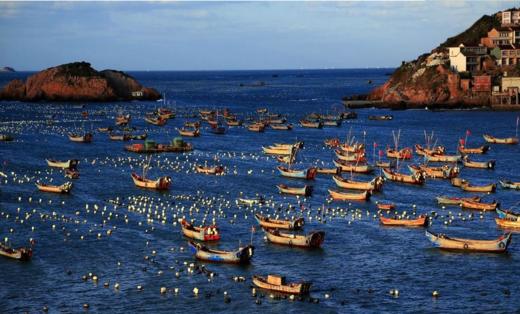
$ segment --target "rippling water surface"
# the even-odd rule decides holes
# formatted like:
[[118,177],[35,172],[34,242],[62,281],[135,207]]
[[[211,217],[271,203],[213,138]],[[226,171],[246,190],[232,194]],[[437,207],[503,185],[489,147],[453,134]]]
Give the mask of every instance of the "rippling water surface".
[[[519,274],[520,246],[514,236],[508,255],[446,253],[433,248],[424,235],[424,229],[383,228],[379,225],[375,203],[382,200],[395,203],[400,211],[411,211],[415,203],[418,213],[438,213],[430,228],[435,231],[469,238],[493,238],[502,234],[493,221],[497,214],[465,211],[455,208],[442,208],[434,201],[437,195],[467,195],[443,180],[429,180],[421,187],[386,182],[383,190],[364,203],[326,203],[327,189],[335,187],[329,175],[317,175],[312,197],[300,199],[278,195],[275,184],[299,185],[304,183],[280,177],[276,171],[277,161],[262,154],[260,146],[280,142],[306,141],[298,166],[332,166],[333,152],[322,145],[325,138],[336,137],[345,138],[349,132],[369,147],[376,141],[379,149],[393,144],[392,130],[401,130],[401,147],[424,142],[424,131],[435,132],[437,143],[454,153],[458,140],[470,129],[468,146],[483,145],[482,134],[488,132],[497,136],[513,136],[517,113],[473,111],[435,112],[423,110],[397,111],[366,109],[358,111],[358,119],[345,121],[340,128],[303,129],[295,124],[309,112],[333,113],[343,109],[340,100],[343,95],[366,92],[372,88],[367,82],[384,83],[388,70],[324,70],[317,71],[165,72],[131,73],[144,84],[166,93],[168,105],[183,113],[202,108],[228,108],[243,118],[261,107],[286,115],[296,128],[290,132],[268,130],[264,133],[253,133],[242,127],[230,128],[225,135],[214,135],[204,126],[201,138],[187,139],[196,149],[189,154],[162,154],[153,156],[149,176],[169,175],[174,179],[171,190],[164,193],[140,190],[133,185],[130,173],[141,169],[145,157],[123,151],[124,142],[110,142],[107,135],[95,131],[98,127],[111,126],[117,113],[131,113],[133,126],[159,142],[171,141],[186,119],[180,114],[162,127],[149,126],[143,120],[145,113],[159,107],[161,103],[143,102],[75,105],[54,103],[33,104],[14,102],[0,102],[0,132],[14,135],[16,141],[0,144],[2,171],[9,175],[0,185],[0,232],[16,246],[27,245],[30,238],[35,239],[34,257],[28,264],[0,258],[0,313],[37,312],[47,306],[51,312],[82,312],[84,303],[88,303],[92,312],[243,312],[247,311],[298,312],[514,312],[520,308]],[[263,212],[282,217],[305,216],[305,232],[316,229],[327,232],[323,249],[310,251],[267,244],[259,230],[252,236],[256,250],[251,266],[237,266],[201,263],[194,260],[175,221],[182,216],[208,222],[214,218],[221,229],[222,239],[215,247],[229,249],[250,241],[253,212]],[[311,297],[319,299],[319,303],[281,299],[251,295],[251,274],[283,273],[290,280],[313,281]],[[520,147],[494,145],[487,155],[473,157],[479,160],[496,159],[496,170],[462,169],[461,176],[476,184],[496,182],[502,177],[520,182]],[[37,192],[34,181],[64,183],[63,173],[46,167],[45,158],[65,159],[79,158],[81,177],[75,180],[71,195],[56,195]],[[520,192],[498,188],[496,194],[482,195],[485,201],[499,200],[504,208],[515,209],[520,199]],[[225,176],[205,176],[194,172],[193,164],[221,163],[228,170]],[[270,206],[246,208],[234,204],[241,193],[246,196],[264,195]],[[77,144],[67,141],[66,132],[94,129],[93,144]],[[202,273],[188,273],[187,268],[192,262],[216,273],[212,279]],[[393,114],[393,121],[371,121],[366,118],[373,114]],[[28,73],[0,75],[0,85],[15,77],[25,77]],[[100,282],[82,281],[82,275],[96,274]],[[388,295],[391,288],[401,291],[398,299]],[[115,206],[106,200],[118,198],[123,201],[121,206]],[[245,276],[246,282],[234,282],[234,276]],[[168,287],[168,293],[161,296],[159,287]],[[435,289],[442,295],[435,299],[430,296]],[[224,303],[224,290],[232,301]],[[192,291],[196,286],[200,291],[196,298]],[[80,115],[84,111],[89,113],[87,120]],[[261,81],[265,86],[251,86]],[[179,287],[178,295],[170,291]]]

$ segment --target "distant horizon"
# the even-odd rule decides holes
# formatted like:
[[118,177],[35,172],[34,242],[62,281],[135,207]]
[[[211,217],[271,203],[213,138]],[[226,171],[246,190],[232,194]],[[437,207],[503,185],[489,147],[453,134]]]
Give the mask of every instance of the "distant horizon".
[[187,71],[233,71],[237,70],[391,68],[398,67],[402,61],[414,60],[421,54],[432,50],[447,39],[464,31],[483,15],[488,15],[508,8],[513,4],[508,1],[367,1],[242,2],[211,1],[207,2],[65,2],[11,2],[1,1],[0,9],[0,63],[19,71],[32,72],[66,63],[71,60],[88,60],[95,69],[136,69],[131,71]]

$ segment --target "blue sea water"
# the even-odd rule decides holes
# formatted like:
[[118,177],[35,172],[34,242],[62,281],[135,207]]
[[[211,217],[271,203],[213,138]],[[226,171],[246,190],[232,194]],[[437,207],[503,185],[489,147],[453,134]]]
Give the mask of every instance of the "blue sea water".
[[[298,126],[298,121],[310,112],[335,113],[344,110],[340,100],[345,95],[364,93],[387,80],[388,69],[357,70],[228,71],[214,72],[131,72],[145,86],[154,87],[166,95],[166,105],[180,112],[162,128],[145,124],[143,116],[164,104],[156,102],[92,103],[85,104],[0,102],[0,132],[15,136],[14,142],[0,142],[1,171],[9,176],[0,183],[0,237],[7,237],[14,246],[28,245],[29,238],[35,240],[33,260],[26,263],[0,258],[0,313],[41,312],[44,307],[55,313],[100,312],[104,313],[243,312],[305,313],[398,312],[466,313],[471,312],[511,313],[520,310],[519,272],[520,248],[515,234],[508,253],[503,255],[451,253],[439,251],[428,242],[422,229],[383,228],[378,224],[376,201],[394,202],[400,212],[412,212],[415,204],[417,214],[437,212],[430,230],[460,237],[491,239],[503,233],[495,224],[496,214],[461,210],[457,207],[440,208],[434,197],[440,195],[461,196],[480,195],[463,192],[446,181],[429,179],[422,187],[386,182],[382,192],[374,194],[370,201],[361,203],[327,202],[328,189],[336,187],[329,175],[319,175],[310,184],[315,188],[312,197],[301,199],[277,194],[276,184],[301,185],[305,182],[279,177],[276,160],[263,154],[261,147],[271,143],[305,141],[297,167],[313,165],[331,167],[334,152],[323,146],[323,139],[334,137],[346,138],[349,133],[368,146],[368,159],[373,160],[373,143],[377,142],[378,150],[393,145],[392,131],[400,131],[400,147],[424,144],[424,132],[434,132],[437,143],[454,153],[459,139],[469,130],[468,147],[483,145],[482,133],[505,137],[514,135],[517,113],[477,111],[433,111],[423,110],[394,111],[370,109],[357,110],[358,119],[345,121],[339,128],[305,129]],[[265,133],[253,133],[242,127],[229,128],[225,135],[214,135],[204,125],[201,138],[187,139],[196,149],[188,154],[162,154],[153,156],[148,176],[169,175],[174,180],[169,192],[145,191],[134,187],[129,173],[141,170],[146,157],[124,151],[125,142],[111,142],[107,135],[96,131],[98,127],[113,126],[116,114],[130,113],[137,133],[146,131],[152,139],[164,143],[178,136],[176,131],[187,119],[183,115],[201,108],[218,109],[227,108],[241,117],[253,115],[255,110],[263,107],[286,116],[296,128],[286,132],[267,129]],[[209,222],[214,219],[222,231],[222,240],[211,247],[232,249],[251,240],[254,212],[289,217],[303,216],[306,220],[304,231],[323,230],[327,234],[322,249],[312,251],[273,245],[265,242],[259,227],[253,235],[255,255],[250,266],[239,266],[204,263],[194,259],[176,221],[181,217]],[[495,170],[462,169],[460,176],[475,184],[497,183],[502,178],[520,182],[520,146],[493,145],[487,155],[472,157],[477,160],[497,160]],[[251,291],[251,275],[284,274],[289,281],[313,281],[310,297],[320,303],[274,298],[261,291],[253,298]],[[71,195],[46,194],[38,191],[34,184],[37,180],[59,184],[66,181],[61,172],[47,167],[45,158],[80,159],[80,179],[74,180]],[[484,201],[499,200],[503,208],[519,209],[520,192],[498,188],[496,193],[482,196]],[[206,176],[194,172],[193,165],[203,163],[224,165],[227,171],[225,176]],[[92,144],[75,144],[66,139],[67,131],[95,130]],[[249,208],[238,206],[235,200],[241,196],[263,195],[268,201],[268,205]],[[0,74],[0,86],[17,77],[23,78],[31,73]],[[187,271],[192,262],[216,274],[211,278],[204,273]],[[368,115],[393,114],[392,121],[368,121]],[[97,283],[81,277],[94,273],[99,279]],[[123,202],[119,207],[106,201],[117,197]],[[388,294],[391,289],[399,289],[399,298]],[[160,287],[168,287],[168,293],[160,295]],[[245,277],[245,282],[236,282],[233,277]],[[432,298],[433,290],[440,292],[440,297]],[[414,164],[423,160],[414,154]],[[196,287],[200,291],[197,297],[191,291]],[[359,179],[367,180],[371,176],[359,175]],[[224,292],[232,301],[225,303]]]

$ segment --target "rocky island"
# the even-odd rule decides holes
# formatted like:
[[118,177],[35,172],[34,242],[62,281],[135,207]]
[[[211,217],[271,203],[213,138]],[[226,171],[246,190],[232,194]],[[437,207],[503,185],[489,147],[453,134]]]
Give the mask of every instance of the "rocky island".
[[487,108],[499,110],[520,110],[519,92],[520,88],[520,9],[510,9],[490,15],[485,15],[475,22],[470,28],[458,35],[448,39],[430,52],[422,55],[410,62],[403,62],[394,72],[386,83],[374,89],[367,95],[357,95],[343,98],[343,102],[348,107],[376,107],[397,109],[418,108],[442,109],[469,108]]
[[32,75],[24,81],[16,79],[8,83],[0,92],[0,100],[15,100],[35,102],[38,101],[92,101],[97,102],[112,101],[135,100],[156,100],[161,98],[160,93],[152,88],[144,87],[132,77],[124,72],[113,70],[108,70],[98,71],[92,68],[90,64],[86,62],[76,62],[52,67]]
[[6,66],[5,67],[1,67],[0,69],[0,73],[5,72],[17,72],[14,69],[14,68]]

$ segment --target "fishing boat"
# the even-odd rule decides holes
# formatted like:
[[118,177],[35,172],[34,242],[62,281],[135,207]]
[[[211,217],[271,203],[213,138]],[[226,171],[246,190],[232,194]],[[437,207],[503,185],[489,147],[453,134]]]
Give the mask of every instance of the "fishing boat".
[[425,231],[426,236],[433,244],[435,246],[441,249],[469,252],[478,252],[501,253],[506,251],[511,241],[512,235],[511,233],[505,234],[494,240],[479,240],[459,238],[449,237],[443,234],[436,234],[427,230]]
[[365,151],[365,145],[361,143],[348,144],[346,143],[340,146],[340,149],[345,152],[354,153],[360,153]]
[[144,119],[147,123],[158,126],[164,126],[167,122],[168,119],[162,118],[164,117],[150,115],[146,115]]
[[430,162],[439,162],[456,163],[460,161],[462,157],[459,155],[455,155],[437,154],[425,154],[424,156],[427,161]]
[[264,132],[265,128],[265,125],[261,123],[253,123],[248,126],[248,130],[254,132]]
[[276,275],[268,275],[267,278],[265,277],[255,275],[252,277],[252,281],[255,286],[262,289],[273,291],[280,293],[295,295],[301,295],[308,294],[311,286],[311,282],[289,283],[285,283],[285,277],[280,276]]
[[183,235],[189,238],[200,241],[216,241],[220,240],[220,234],[217,226],[215,225],[206,226],[198,227],[194,226],[184,219],[181,219],[180,221]]
[[394,161],[386,162],[380,161],[376,161],[375,166],[379,168],[395,168],[396,164]]
[[175,111],[172,110],[167,108],[158,108],[156,112],[158,116],[164,119],[170,119],[175,117],[176,115]]
[[443,205],[453,205],[460,206],[462,202],[462,201],[479,202],[480,202],[480,197],[476,196],[468,198],[458,197],[440,196],[436,197],[438,204]]
[[267,240],[272,243],[282,245],[292,246],[306,248],[317,248],[321,246],[324,241],[325,237],[325,232],[321,231],[312,231],[306,235],[300,235],[292,233],[285,233],[280,231],[276,229],[264,229]]
[[6,134],[0,134],[0,141],[7,142],[13,141],[15,139],[11,136]]
[[505,144],[514,145],[518,144],[519,140],[517,137],[499,138],[486,134],[484,134],[483,137],[484,138],[486,142],[496,144]]
[[73,133],[69,133],[68,137],[70,141],[80,143],[91,143],[93,138],[93,135],[90,133],[86,133],[82,135],[75,134]]
[[304,120],[300,120],[300,125],[305,128],[315,128],[319,129],[323,127],[323,123],[320,121],[311,121],[303,119]]
[[287,164],[291,163],[291,157],[289,156],[284,156],[278,155],[277,157],[276,155],[276,160],[279,162],[283,163],[287,163]]
[[462,185],[467,183],[467,180],[463,179],[459,177],[454,177],[453,179],[452,177],[450,181],[452,186],[457,187],[461,187]]
[[495,201],[492,203],[485,203],[478,201],[473,201],[469,199],[464,199],[460,202],[460,206],[465,209],[469,209],[483,211],[495,211],[500,205],[499,203]]
[[499,218],[505,218],[511,220],[515,220],[520,221],[520,214],[509,210],[502,210],[498,208],[497,207],[496,212]]
[[461,160],[463,160],[463,164],[464,166],[469,168],[486,169],[494,169],[495,165],[495,161],[493,160],[482,162],[471,161],[467,155]]
[[303,179],[310,180],[314,180],[314,179],[316,175],[317,171],[315,167],[311,167],[307,169],[302,170],[298,170],[290,169],[286,167],[282,166],[278,166],[277,168],[282,176],[286,177]]
[[265,203],[265,201],[263,197],[247,198],[242,198],[242,197],[237,199],[237,204],[240,205],[252,206],[256,205],[260,205]]
[[470,192],[475,192],[490,193],[495,192],[496,188],[496,184],[491,184],[479,186],[472,185],[468,182],[466,181],[461,184],[460,188],[465,191]]
[[376,205],[379,210],[387,211],[394,210],[395,208],[395,204],[389,203],[377,203],[377,205]]
[[337,186],[341,188],[348,189],[362,190],[371,191],[380,191],[384,182],[382,177],[378,176],[370,181],[357,181],[343,178],[339,175],[333,175],[333,179]]
[[370,115],[369,117],[368,115],[368,120],[374,120],[379,121],[392,120],[393,118],[393,116],[391,115]]
[[109,139],[113,141],[127,141],[131,139],[131,136],[127,134],[119,134],[109,133]]
[[202,174],[212,175],[223,174],[225,169],[221,166],[208,166],[196,165],[195,168],[198,173],[204,173]]
[[358,162],[365,163],[366,161],[365,154],[364,152],[356,153],[349,153],[336,149],[335,151],[336,157],[340,160],[350,162]]
[[342,172],[348,172],[363,173],[368,174],[372,172],[373,172],[373,168],[369,165],[367,164],[363,164],[349,163],[344,161],[338,160],[333,160],[333,162],[335,166],[340,168]]
[[182,129],[178,129],[178,131],[181,136],[192,137],[196,137],[200,136],[200,129],[196,128],[195,129],[191,129],[181,128]]
[[65,169],[75,168],[79,163],[79,160],[75,159],[68,160],[64,161],[60,161],[52,159],[46,159],[46,161],[49,167],[51,167]]
[[392,181],[411,184],[419,185],[423,185],[425,182],[425,177],[423,172],[420,172],[410,175],[399,173],[387,168],[383,168],[382,171],[385,178]]
[[270,146],[266,147],[262,146],[262,149],[265,154],[274,155],[282,155],[288,156],[292,154],[293,153],[292,148],[292,146],[288,148],[282,147]]
[[270,124],[271,129],[276,130],[292,130],[293,127],[292,124]]
[[147,133],[142,133],[144,134],[130,134],[128,135],[131,141],[132,140],[145,140],[147,137]]
[[244,247],[240,247],[234,251],[224,251],[211,249],[200,243],[196,243],[192,241],[188,241],[189,245],[195,255],[196,259],[212,262],[226,263],[237,264],[245,264],[249,263],[254,253],[254,248],[251,244]]
[[328,191],[330,195],[331,198],[336,201],[365,201],[369,199],[371,195],[371,191],[366,191],[354,193],[348,193],[344,192],[336,191],[329,189]]
[[266,114],[268,112],[268,108],[260,108],[255,111],[259,114]]
[[413,153],[411,148],[404,148],[400,150],[390,149],[392,148],[387,148],[386,153],[386,154],[388,158],[405,159],[411,159],[412,157],[412,153]]
[[100,127],[96,129],[99,131],[97,132],[105,133],[113,131],[113,128],[111,127]]
[[200,123],[199,121],[191,122],[187,121],[184,123],[184,127],[187,128],[192,128],[196,129],[200,128]]
[[329,138],[324,140],[324,145],[327,147],[332,148],[339,147],[341,143],[339,139],[337,138]]
[[35,184],[40,191],[44,192],[57,193],[61,193],[66,194],[64,193],[69,193],[72,187],[72,183],[71,182],[67,182],[59,186],[46,184],[37,182]]
[[81,176],[80,175],[79,171],[75,168],[69,168],[65,169],[64,175],[66,178],[73,179],[77,179]]
[[500,218],[495,218],[495,221],[498,226],[504,228],[512,228],[516,229],[520,228],[520,220],[516,219]]
[[22,261],[28,261],[31,259],[32,255],[32,248],[26,248],[24,247],[15,249],[8,246],[2,243],[0,243],[0,255],[6,257],[17,260]]
[[459,145],[459,147],[458,149],[460,153],[464,155],[471,154],[485,154],[489,149],[490,148],[489,145],[483,145],[479,147],[473,148],[468,148],[463,145]]
[[320,174],[329,174],[336,175],[341,173],[341,169],[339,167],[327,168],[317,167],[316,170],[317,173]]
[[161,177],[155,180],[145,178],[136,174],[137,173],[132,173],[131,176],[135,185],[138,187],[142,188],[160,190],[168,190],[172,179],[168,176]]
[[423,227],[427,226],[428,222],[428,216],[426,215],[420,215],[420,216],[414,219],[404,219],[390,218],[382,216],[380,216],[380,222],[382,225],[389,226],[413,227]]
[[286,185],[282,184],[277,185],[279,192],[279,193],[284,194],[297,195],[306,197],[311,195],[313,190],[312,186],[305,185],[302,187],[290,187]]
[[420,145],[421,144],[416,144],[415,146],[415,150],[417,154],[421,156],[430,155],[444,155],[445,153],[445,147],[441,146],[437,146],[433,148],[425,148]]
[[341,120],[325,120],[322,122],[324,127],[325,126],[337,127],[341,126]]
[[292,220],[279,220],[270,218],[262,215],[256,212],[255,218],[262,228],[267,229],[276,229],[297,230],[303,228],[305,223],[304,218],[299,218]]
[[240,126],[242,125],[242,121],[234,119],[229,119],[231,120],[226,120],[226,124],[229,126]]
[[131,118],[130,114],[125,114],[127,115],[120,115],[116,116],[115,123],[118,126],[125,126],[129,123]]
[[450,179],[458,176],[460,172],[459,168],[446,165],[439,167],[431,167],[423,164],[421,165],[408,165],[409,170],[414,174],[422,172],[427,178],[431,178]]
[[188,152],[194,149],[190,143],[184,142],[182,138],[178,137],[172,140],[171,144],[158,144],[152,140],[146,140],[143,144],[139,143],[125,146],[125,150],[136,153],[152,153],[175,152]]
[[298,141],[294,143],[273,143],[275,144],[270,147],[281,149],[293,149],[291,148],[302,149],[304,146],[304,142],[302,141]]
[[508,180],[499,180],[499,182],[503,189],[504,188],[518,190],[520,190],[520,182],[515,182]]

